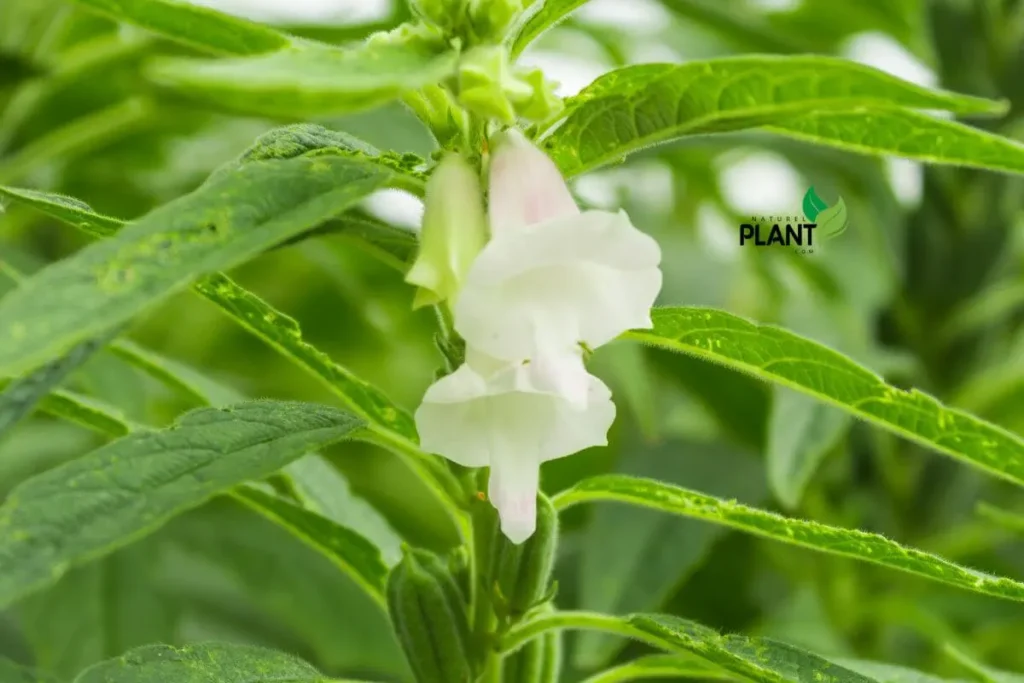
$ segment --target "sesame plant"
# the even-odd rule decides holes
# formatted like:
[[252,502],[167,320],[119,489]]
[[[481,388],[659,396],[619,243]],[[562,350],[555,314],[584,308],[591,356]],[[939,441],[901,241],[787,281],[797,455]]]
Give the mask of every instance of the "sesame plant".
[[[737,1],[610,2],[659,17],[651,32],[594,21],[583,0],[410,0],[373,25],[271,26],[177,0],[5,0],[0,18],[0,683],[508,682],[718,680],[764,683],[917,683],[947,680],[1014,683],[1024,670],[1024,498],[1021,235],[1024,225],[1024,4],[1018,0],[811,0],[774,11]],[[770,154],[807,183],[790,210],[740,208],[722,167],[747,154]],[[837,55],[852,34],[880,34],[929,66],[940,85],[926,87]],[[605,72],[571,97],[529,55],[598,55]],[[885,175],[895,157],[915,162],[923,180],[918,199],[902,199]],[[652,43],[679,54],[660,63],[635,56]],[[413,226],[394,210],[413,198],[423,206]]]

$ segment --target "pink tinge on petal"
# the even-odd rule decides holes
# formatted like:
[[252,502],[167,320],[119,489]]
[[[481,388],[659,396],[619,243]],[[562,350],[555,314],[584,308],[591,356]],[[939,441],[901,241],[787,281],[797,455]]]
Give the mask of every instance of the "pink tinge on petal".
[[518,130],[510,129],[499,140],[490,164],[489,209],[489,219],[492,235],[496,235],[503,231],[523,227],[555,218],[578,214],[579,210],[560,172],[548,156],[525,138]]
[[539,482],[539,462],[524,453],[520,458],[497,459],[491,463],[488,493],[491,503],[498,512],[502,532],[515,544],[521,544],[533,534],[536,528],[536,499]]
[[536,526],[536,496],[518,496],[504,500],[498,510],[502,531],[511,542],[518,545],[524,542],[534,533]]

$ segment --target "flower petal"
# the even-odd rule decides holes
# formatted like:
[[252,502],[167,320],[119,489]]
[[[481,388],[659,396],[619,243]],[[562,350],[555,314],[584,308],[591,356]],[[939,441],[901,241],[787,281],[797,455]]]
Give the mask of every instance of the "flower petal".
[[488,490],[489,500],[498,512],[502,532],[515,544],[521,544],[533,534],[536,528],[536,500],[539,484],[539,462],[527,457],[497,460],[491,466]]
[[496,148],[491,160],[489,174],[489,218],[492,235],[498,235],[550,219],[577,215],[579,210],[560,172],[550,158],[530,142],[517,130],[513,128],[505,132],[496,142]]
[[587,211],[576,216],[552,220],[495,236],[474,261],[454,309],[456,328],[469,344],[495,357],[506,359],[526,358],[549,352],[540,349],[566,350],[583,342],[596,349],[628,329],[650,327],[649,311],[661,289],[660,249],[656,241],[633,226],[624,212]]
[[419,252],[404,280],[419,287],[414,303],[414,308],[447,300],[455,297],[473,261],[486,242],[487,227],[480,184],[477,172],[467,161],[457,154],[447,154],[438,164],[427,183]]
[[483,361],[494,361],[477,353],[466,353],[469,361],[452,374],[437,381],[429,388],[415,416],[423,450],[438,454],[466,467],[480,467],[510,460],[524,459],[538,463],[567,456],[586,448],[607,443],[607,432],[614,420],[615,407],[604,384],[587,373],[578,354],[554,358],[547,362],[554,365],[540,372],[530,364],[507,363],[495,371],[491,366],[478,371]]

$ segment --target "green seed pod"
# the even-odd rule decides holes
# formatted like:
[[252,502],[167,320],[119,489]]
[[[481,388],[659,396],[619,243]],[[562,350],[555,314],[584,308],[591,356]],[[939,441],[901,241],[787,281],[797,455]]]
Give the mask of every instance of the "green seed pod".
[[480,589],[484,590],[488,595],[493,591],[495,578],[495,569],[497,561],[497,550],[499,546],[500,528],[500,522],[495,508],[481,496],[470,501],[470,514],[472,518],[474,559]]
[[507,616],[515,620],[548,598],[550,577],[554,563],[557,544],[558,524],[557,513],[549,499],[543,493],[538,493],[536,531],[528,540],[517,546],[502,535],[497,538],[495,553],[495,568],[499,594],[496,604]]
[[561,672],[562,654],[560,631],[549,631],[528,642],[518,650],[507,656],[502,663],[502,683],[557,683]]
[[387,583],[387,601],[392,624],[418,683],[469,683],[472,679],[470,639],[465,601],[445,562],[430,552],[406,548],[402,561],[392,570]]

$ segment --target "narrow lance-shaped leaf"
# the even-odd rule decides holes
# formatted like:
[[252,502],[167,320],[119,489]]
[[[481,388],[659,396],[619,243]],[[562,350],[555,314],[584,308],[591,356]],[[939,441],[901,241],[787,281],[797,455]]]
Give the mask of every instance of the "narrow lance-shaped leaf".
[[[38,406],[40,410],[105,435],[117,437],[127,434],[134,428],[132,424],[117,408],[104,404],[96,399],[65,390],[55,390],[40,399]],[[0,378],[0,391],[9,384],[10,380]]]
[[379,549],[361,535],[328,519],[284,499],[252,486],[243,486],[233,491],[232,496],[252,509],[287,529],[293,534],[319,551],[363,587],[380,605],[384,606],[384,588],[388,570]]
[[[305,507],[299,511],[312,513],[310,520],[297,512],[298,523],[288,525],[289,515],[272,510],[291,503],[276,497],[267,498],[258,491],[243,501],[304,539],[347,572],[355,570],[352,578],[366,586],[377,586],[376,572],[359,570],[375,564],[366,559],[370,547],[378,565],[381,559],[389,566],[399,559],[401,540],[388,523],[370,504],[354,495],[345,476],[321,455],[311,453],[287,465],[281,472],[291,487],[291,493]],[[247,397],[183,364],[172,361],[130,342],[117,339],[111,349],[125,360],[168,386],[196,399],[202,404],[218,407],[244,401]],[[305,527],[322,530],[328,539],[358,538],[351,545],[322,542],[302,533]],[[242,498],[244,491],[240,488],[232,493],[237,498]],[[346,552],[350,552],[353,557],[348,559]]]
[[0,373],[17,374],[33,369],[77,343],[122,322],[176,292],[203,274],[240,264],[277,243],[325,221],[389,181],[393,173],[367,159],[329,152],[316,155],[248,162],[221,169],[196,191],[157,209],[105,241],[94,243],[72,256],[38,272],[0,302]]
[[[646,64],[627,67],[604,74],[567,103],[566,120],[545,139],[543,145],[566,175],[575,175],[618,160],[645,147],[687,135],[703,134],[782,124],[809,111],[863,111],[867,108],[911,108],[946,110],[958,113],[997,113],[1006,109],[1002,103],[917,86],[875,69],[836,58],[817,56],[744,56],[675,64]],[[857,130],[869,130],[862,122]]]
[[403,94],[444,79],[453,73],[457,57],[455,52],[434,53],[405,44],[371,42],[354,48],[343,48],[315,43],[298,43],[281,50],[264,55],[216,60],[166,59],[155,62],[146,69],[149,77],[161,85],[173,88],[190,96],[235,112],[285,118],[306,118],[354,112],[368,109],[398,98]]
[[41,474],[16,487],[0,510],[0,606],[58,578],[67,568],[88,561],[154,531],[171,518],[242,482],[267,476],[308,452],[350,436],[364,423],[348,413],[330,407],[302,403],[258,401],[220,409],[205,408],[188,413],[167,430],[135,432],[89,454]]
[[629,618],[629,624],[638,631],[662,642],[669,648],[690,652],[724,669],[747,679],[761,683],[804,682],[809,680],[830,681],[837,683],[876,683],[873,679],[834,663],[820,656],[787,644],[764,638],[750,638],[738,635],[721,635],[708,627],[670,615],[634,615]]
[[94,665],[75,678],[74,683],[213,683],[258,683],[262,681],[287,681],[291,683],[319,683],[327,680],[316,668],[292,655],[264,648],[238,644],[209,643],[176,648],[165,645],[149,645],[131,651],[119,657]]
[[768,123],[765,130],[816,144],[822,144],[862,154],[891,155],[937,164],[948,164],[1015,173],[1024,173],[1024,145],[1011,139],[973,128],[956,122],[935,118],[919,112],[888,108],[859,108],[852,111],[817,111],[798,114]]
[[78,344],[61,357],[46,364],[27,375],[14,379],[0,392],[0,440],[4,437],[5,433],[33,410],[38,403],[108,342],[120,330],[116,328],[97,337]]
[[652,313],[654,329],[629,331],[625,337],[661,348],[689,354],[799,391],[911,440],[1024,486],[1024,439],[964,412],[946,407],[933,397],[915,390],[906,391],[889,386],[878,376],[834,350],[772,325],[760,325],[720,310],[682,307],[655,309]]
[[79,4],[118,20],[127,22],[190,46],[220,54],[241,55],[252,55],[280,49],[290,44],[290,37],[271,28],[237,18],[181,0],[74,0]]
[[[240,487],[232,490],[229,495],[286,529],[323,555],[362,586],[373,599],[383,606],[383,587],[389,559],[398,560],[400,540],[375,509],[353,496],[344,477],[319,455],[311,453],[286,465],[282,472],[291,483],[299,499],[312,504],[304,508],[253,487]],[[231,389],[193,373],[185,379],[178,376],[183,367],[169,367],[163,359],[130,343],[115,341],[116,348],[126,360],[173,386],[183,387],[191,394],[207,402],[209,397],[224,398],[223,404],[243,402],[243,397]],[[103,435],[116,437],[143,428],[127,422],[108,405],[80,403],[86,398],[64,394],[56,403],[52,394],[43,401],[43,409],[54,416],[77,421]],[[83,413],[91,419],[81,419]]]
[[774,494],[785,507],[792,509],[798,506],[807,486],[821,462],[847,431],[852,420],[848,414],[832,406],[822,403],[814,398],[781,386],[775,386],[773,396],[766,453],[768,480]]
[[[318,227],[281,243],[281,247],[317,235],[340,235],[359,242],[385,263],[403,272],[416,251],[418,240],[415,232],[385,222],[356,210],[352,210],[334,218]],[[0,197],[6,197],[34,208],[80,230],[89,235],[99,238],[110,237],[124,227],[125,221],[96,213],[88,204],[71,197],[28,189],[0,186]]]
[[[728,529],[718,526],[661,514],[657,510],[604,504],[594,511],[580,553],[578,591],[580,602],[595,610],[616,614],[657,609],[686,581]],[[762,461],[734,448],[691,440],[667,439],[655,447],[626,441],[624,450],[632,455],[620,465],[622,475],[647,477],[680,485],[720,497],[755,505],[765,499],[767,494]],[[572,658],[581,669],[595,669],[613,660],[621,643],[597,633],[582,633],[577,639]],[[665,548],[676,548],[667,554]]]
[[33,207],[59,220],[77,227],[86,233],[95,237],[108,237],[114,234],[124,226],[124,222],[118,219],[96,213],[89,205],[81,201],[67,196],[24,188],[0,187],[0,195]]
[[380,391],[334,362],[325,354],[303,340],[301,329],[295,320],[273,308],[257,296],[238,286],[224,275],[214,274],[197,283],[194,289],[221,308],[237,321],[283,353],[307,368],[345,401],[348,407],[370,421],[409,441],[416,440],[415,426],[409,414],[392,402]]
[[532,13],[527,9],[527,18],[511,38],[511,53],[514,57],[519,54],[531,43],[547,31],[562,21],[578,8],[587,2],[587,0],[537,0],[531,9],[535,9]]
[[730,674],[690,655],[664,654],[656,654],[641,657],[621,665],[605,670],[586,679],[583,683],[627,683],[631,681],[654,679],[681,679],[690,678],[702,680],[728,680],[732,678]]
[[1024,601],[1024,583],[976,571],[922,551],[904,546],[877,534],[830,526],[807,520],[789,518],[770,512],[746,506],[654,480],[617,475],[604,475],[583,480],[555,497],[554,504],[560,509],[588,501],[616,501],[638,505],[734,528],[748,533],[821,552],[860,560],[933,580],[970,591],[1018,601]]
[[[237,322],[293,360],[323,382],[354,412],[369,421],[386,443],[408,450],[417,437],[411,416],[374,387],[360,379],[303,340],[298,323],[221,274],[214,274],[195,284],[194,290],[218,306]],[[117,341],[112,350],[164,382],[173,374],[172,385],[203,401],[221,405],[242,400],[238,395],[201,377],[182,377],[182,367],[167,367],[166,359],[157,359],[122,341]],[[46,397],[42,407],[48,412],[107,434],[120,435],[128,432],[131,426],[112,409],[95,409],[95,402],[85,397],[56,392]],[[344,135],[308,126],[296,126],[267,135],[245,158],[286,158],[321,142],[324,133],[333,141],[346,144],[354,150],[358,147]],[[70,198],[0,187],[0,194],[6,193],[90,234],[102,237],[107,233],[93,228],[100,223],[87,205]],[[358,500],[347,500],[337,491],[333,491],[334,503],[343,503],[346,525],[362,533],[379,545],[389,560],[397,557],[397,539],[383,520]],[[292,479],[299,497],[305,500],[321,482],[309,482],[302,460],[286,467],[286,474]],[[325,497],[318,495],[319,501],[312,508],[337,522],[339,510],[322,508]],[[105,218],[105,225],[116,231],[121,225],[117,219]],[[356,513],[361,524],[353,524],[348,516]]]
[[[225,275],[217,273],[201,279],[192,289],[215,304],[233,319],[307,369],[343,400],[349,408],[372,423],[388,429],[409,442],[417,437],[411,416],[381,392],[332,360],[324,353],[304,341],[300,327],[296,321],[237,284]],[[32,206],[93,236],[104,237],[117,231],[124,224],[116,219],[95,214],[86,204],[70,198],[27,190],[0,187],[0,196],[5,195]]]
[[[635,614],[623,617],[583,612],[556,612],[536,617],[514,628],[505,636],[503,646],[506,651],[513,650],[522,642],[553,629],[577,629],[602,631],[639,640],[669,651],[692,654],[722,670],[758,683],[805,683],[809,681],[831,681],[835,683],[877,683],[873,679],[846,668],[817,655],[784,643],[764,638],[720,634],[707,626],[670,615],[658,614]],[[602,680],[599,674],[591,680]]]

